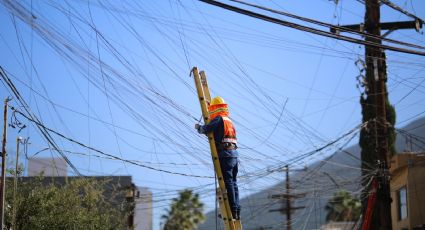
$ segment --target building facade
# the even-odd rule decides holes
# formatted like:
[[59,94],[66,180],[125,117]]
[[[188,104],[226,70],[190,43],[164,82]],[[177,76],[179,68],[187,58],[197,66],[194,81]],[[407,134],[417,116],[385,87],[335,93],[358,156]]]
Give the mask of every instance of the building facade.
[[392,225],[394,230],[398,230],[425,229],[425,175],[425,153],[399,153],[392,157],[390,170],[391,180],[391,185],[390,183],[392,202],[391,206],[392,220]]
[[35,157],[33,158],[29,158],[28,163],[28,176],[39,176],[42,174],[43,176],[52,177],[63,177],[67,176],[67,165],[66,161],[62,158],[55,158],[39,157]]
[[134,224],[135,228],[135,230],[152,230],[153,228],[153,200],[152,193],[148,188],[142,187],[138,187],[139,194],[136,199],[135,216]]

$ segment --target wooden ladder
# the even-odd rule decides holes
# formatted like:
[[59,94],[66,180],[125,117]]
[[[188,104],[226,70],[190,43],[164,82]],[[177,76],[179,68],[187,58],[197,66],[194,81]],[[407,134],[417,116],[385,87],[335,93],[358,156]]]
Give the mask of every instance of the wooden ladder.
[[[214,168],[218,182],[219,187],[216,190],[216,194],[218,198],[220,210],[221,217],[224,222],[224,230],[242,230],[242,225],[240,220],[233,219],[226,188],[224,182],[220,164],[214,138],[213,133],[207,134],[209,142]],[[206,125],[209,121],[209,114],[207,108],[210,103],[211,99],[207,81],[206,76],[204,71],[198,72],[197,67],[193,67],[192,71],[195,81],[195,83],[204,121]]]

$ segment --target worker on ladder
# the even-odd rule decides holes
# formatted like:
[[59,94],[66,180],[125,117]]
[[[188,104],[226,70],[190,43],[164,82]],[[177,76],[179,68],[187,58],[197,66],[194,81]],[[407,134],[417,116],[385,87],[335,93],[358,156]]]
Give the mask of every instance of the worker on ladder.
[[237,142],[236,131],[232,122],[229,117],[228,106],[222,97],[216,97],[211,100],[209,107],[208,105],[209,119],[208,124],[204,125],[195,124],[195,128],[199,131],[197,132],[203,134],[213,133],[217,150],[222,173],[226,189],[233,218],[239,220],[241,207],[239,201],[239,193],[237,184],[238,162]]

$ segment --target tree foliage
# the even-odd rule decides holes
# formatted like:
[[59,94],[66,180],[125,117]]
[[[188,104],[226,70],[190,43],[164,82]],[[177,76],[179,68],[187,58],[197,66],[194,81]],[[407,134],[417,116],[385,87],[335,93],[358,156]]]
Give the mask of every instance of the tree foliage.
[[170,207],[166,215],[163,215],[162,218],[165,222],[164,226],[164,230],[189,230],[196,229],[197,226],[204,221],[205,218],[203,212],[203,203],[199,199],[199,194],[195,194],[190,190],[184,190],[179,193],[179,198],[174,198]]
[[[20,183],[18,188],[17,199],[16,229],[30,229],[35,230],[40,229],[126,229],[127,211],[125,205],[119,204],[116,206],[113,199],[109,200],[104,197],[104,183],[90,179],[83,178],[71,180],[62,186],[51,184],[47,185],[43,184],[43,178],[41,177],[35,180]],[[10,184],[6,194],[7,198],[7,204],[5,214],[6,225],[9,229],[12,223],[12,212],[13,208],[12,185]]]
[[330,199],[325,207],[327,211],[326,220],[329,221],[356,221],[359,219],[361,212],[361,205],[360,200],[354,197],[348,192],[344,190],[341,190],[334,193],[334,196]]

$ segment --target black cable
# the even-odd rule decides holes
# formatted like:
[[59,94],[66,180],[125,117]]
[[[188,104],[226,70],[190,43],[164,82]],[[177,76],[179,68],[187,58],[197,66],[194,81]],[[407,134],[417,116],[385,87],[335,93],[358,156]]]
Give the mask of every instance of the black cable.
[[138,166],[156,171],[177,175],[193,177],[204,178],[212,178],[214,177],[206,176],[194,175],[175,172],[159,169],[149,166],[141,164],[137,162],[125,159],[106,153],[102,151],[86,145],[78,141],[68,137],[60,133],[45,126],[38,121],[33,119],[20,111],[13,107],[11,107],[12,110],[27,119],[27,120],[32,122],[46,130],[55,134],[67,140],[83,147],[91,150],[113,159],[118,160]]
[[421,49],[425,49],[425,47],[414,44],[412,44],[395,40],[387,38],[377,35],[375,35],[360,31],[348,28],[341,26],[334,25],[316,20],[304,17],[277,10],[272,9],[257,5],[249,3],[244,2],[240,0],[229,0],[231,1],[250,6],[267,11],[278,14],[293,18],[307,22],[326,27],[328,27],[331,29],[336,29],[342,31],[348,32],[361,35],[366,37],[378,39],[398,44],[407,46]]
[[[29,111],[29,107],[25,101],[24,101],[19,92],[5,72],[1,66],[0,67],[0,74],[2,77],[4,81],[8,86],[11,91],[12,91],[16,98],[24,109],[28,114],[28,117],[31,119],[40,123],[39,119]],[[42,135],[50,145],[52,145],[55,149],[60,149],[54,140],[46,130],[45,127],[37,125],[38,130],[40,131]],[[62,157],[78,176],[82,176],[82,175],[79,171],[68,158],[63,152],[58,150],[58,152]]]
[[388,0],[381,0],[381,2],[390,7],[414,19],[419,21],[419,23],[423,24],[424,22],[424,20],[423,20],[415,15],[414,15],[398,6],[390,1]]
[[282,20],[265,15],[243,9],[223,3],[212,0],[199,0],[199,1],[222,8],[241,14],[273,23],[276,24],[307,32],[344,41],[368,46],[376,48],[380,48],[398,52],[418,55],[425,56],[425,52],[407,49],[386,45],[368,41],[366,41],[342,35],[333,34],[333,33],[313,28],[290,22]]

